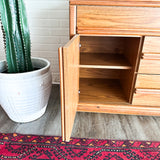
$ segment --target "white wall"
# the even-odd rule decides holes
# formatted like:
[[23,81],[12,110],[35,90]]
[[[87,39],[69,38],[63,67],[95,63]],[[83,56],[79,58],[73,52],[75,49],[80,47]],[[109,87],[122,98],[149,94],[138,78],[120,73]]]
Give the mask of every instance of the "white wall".
[[[31,34],[32,48],[32,56],[38,57],[42,57],[48,59],[51,63],[51,69],[53,77],[53,83],[59,83],[59,74],[58,53],[58,47],[63,46],[69,39],[69,4],[68,0],[25,0],[26,4],[27,11],[30,29]],[[0,31],[0,59],[4,59],[4,52],[3,45],[2,34]]]

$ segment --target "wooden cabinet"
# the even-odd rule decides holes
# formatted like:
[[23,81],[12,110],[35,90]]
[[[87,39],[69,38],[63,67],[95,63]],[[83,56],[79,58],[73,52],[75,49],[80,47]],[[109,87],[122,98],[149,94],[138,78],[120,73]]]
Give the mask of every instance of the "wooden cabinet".
[[62,137],[64,141],[69,141],[71,134],[76,112],[93,112],[106,113],[123,114],[146,115],[160,115],[160,50],[159,46],[160,40],[160,1],[145,1],[141,0],[137,1],[117,0],[116,2],[112,0],[104,0],[100,1],[90,0],[70,0],[70,34],[71,40],[63,47],[59,48],[60,75],[61,97]]

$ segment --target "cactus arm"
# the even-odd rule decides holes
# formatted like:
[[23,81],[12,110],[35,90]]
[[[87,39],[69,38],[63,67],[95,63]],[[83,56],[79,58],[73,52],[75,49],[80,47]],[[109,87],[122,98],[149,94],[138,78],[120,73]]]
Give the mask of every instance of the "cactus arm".
[[23,0],[0,0],[0,9],[2,24],[2,28],[4,35],[5,48],[6,52],[6,56],[8,67],[8,72],[13,73],[24,72],[33,70],[32,67],[30,51],[30,38],[28,26],[27,22],[25,6],[24,5]]
[[[2,19],[3,25],[2,23],[3,28],[4,38],[5,38],[4,40],[6,44],[5,45],[6,55],[8,67],[8,71],[11,72],[18,72],[18,68],[15,62],[16,62],[15,51],[13,46],[14,46],[12,39],[12,35],[11,33],[10,26],[12,22],[11,21],[11,13],[9,9],[9,1],[3,0],[1,0],[0,3],[1,21]],[[9,24],[7,23],[10,22]]]
[[21,37],[24,51],[24,56],[26,68],[27,71],[29,71],[33,70],[31,59],[31,53],[30,38],[30,34],[27,20],[26,11],[26,10],[23,0],[18,0],[18,4],[19,18],[19,24],[21,33]]
[[[12,25],[13,23],[12,27],[13,31],[12,32],[14,44],[14,46],[16,53],[15,51],[16,60],[19,70],[19,72],[23,72],[26,71],[25,60],[24,56],[23,43],[22,39],[21,34],[19,23],[18,5],[17,0],[12,0],[12,1],[13,2],[12,6],[13,4],[12,11],[13,9],[12,14],[12,18],[13,22]],[[9,0],[10,2],[11,0]]]

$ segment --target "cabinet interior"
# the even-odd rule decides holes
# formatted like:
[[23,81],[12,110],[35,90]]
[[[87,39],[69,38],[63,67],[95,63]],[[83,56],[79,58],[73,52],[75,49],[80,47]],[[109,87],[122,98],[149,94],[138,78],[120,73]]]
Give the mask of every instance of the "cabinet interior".
[[127,37],[115,36],[81,36],[80,39],[81,46],[80,51],[80,74],[79,89],[80,87],[79,102],[82,103],[105,103],[103,104],[110,103],[131,103],[134,85],[135,73],[136,66],[138,59],[139,53],[140,41],[141,37],[131,37],[125,36]]

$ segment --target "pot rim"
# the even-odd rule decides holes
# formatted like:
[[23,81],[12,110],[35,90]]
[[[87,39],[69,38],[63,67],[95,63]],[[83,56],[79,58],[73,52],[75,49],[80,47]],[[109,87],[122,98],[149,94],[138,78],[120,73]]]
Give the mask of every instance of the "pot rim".
[[[46,62],[47,65],[46,66],[36,70],[26,72],[20,73],[1,73],[0,71],[0,76],[3,75],[12,76],[16,76],[14,75],[18,76],[21,76],[29,74],[35,74],[48,69],[49,67],[50,69],[50,63],[47,59],[43,58],[35,57],[31,57],[31,59],[36,60],[41,60],[45,62]],[[0,60],[0,63],[6,62],[6,60]]]

